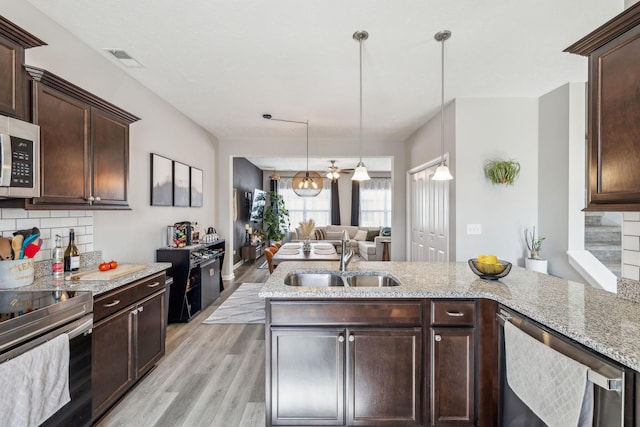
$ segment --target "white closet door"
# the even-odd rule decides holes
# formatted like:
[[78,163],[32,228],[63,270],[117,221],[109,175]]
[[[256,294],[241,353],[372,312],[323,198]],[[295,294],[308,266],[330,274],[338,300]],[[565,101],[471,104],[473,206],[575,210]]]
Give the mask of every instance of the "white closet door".
[[445,262],[449,260],[448,244],[449,234],[449,181],[434,181],[430,178],[435,174],[436,165],[415,172],[410,175],[411,189],[410,207],[411,217],[411,243],[409,260],[414,261],[428,261],[433,262],[440,261]]

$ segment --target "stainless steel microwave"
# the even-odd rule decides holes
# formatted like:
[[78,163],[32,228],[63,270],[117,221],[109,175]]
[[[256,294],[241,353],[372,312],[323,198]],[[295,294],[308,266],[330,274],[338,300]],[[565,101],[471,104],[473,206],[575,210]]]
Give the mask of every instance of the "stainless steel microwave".
[[31,198],[40,196],[40,130],[39,126],[23,121],[0,115],[0,198]]

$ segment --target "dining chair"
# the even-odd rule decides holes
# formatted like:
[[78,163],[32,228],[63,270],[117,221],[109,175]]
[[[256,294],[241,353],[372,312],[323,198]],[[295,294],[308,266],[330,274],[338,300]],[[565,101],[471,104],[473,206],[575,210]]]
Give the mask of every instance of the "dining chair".
[[273,260],[273,256],[276,252],[273,247],[269,247],[269,248],[264,249],[264,253],[267,260],[269,271],[271,273],[273,273],[274,269]]

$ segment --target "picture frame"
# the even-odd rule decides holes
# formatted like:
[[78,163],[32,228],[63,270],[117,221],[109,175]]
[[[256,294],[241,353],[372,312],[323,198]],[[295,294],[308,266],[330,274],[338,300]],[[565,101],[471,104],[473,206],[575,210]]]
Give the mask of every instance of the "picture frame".
[[151,177],[150,196],[151,206],[173,206],[173,169],[172,160],[157,154],[151,152]]
[[203,207],[203,171],[200,169],[191,166],[190,171],[190,207]]
[[190,203],[190,167],[183,163],[177,161],[173,161],[173,206],[189,207]]

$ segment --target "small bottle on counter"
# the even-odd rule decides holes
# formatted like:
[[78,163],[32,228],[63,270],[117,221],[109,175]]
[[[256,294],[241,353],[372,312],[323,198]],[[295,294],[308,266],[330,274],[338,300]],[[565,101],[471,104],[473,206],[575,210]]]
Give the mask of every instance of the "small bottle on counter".
[[61,235],[56,235],[55,242],[55,246],[52,252],[52,271],[54,279],[60,279],[64,278],[64,250],[62,246],[61,239]]
[[79,252],[76,246],[75,241],[75,233],[73,227],[69,232],[69,243],[65,251],[64,256],[64,271],[77,271],[80,266],[80,261]]

